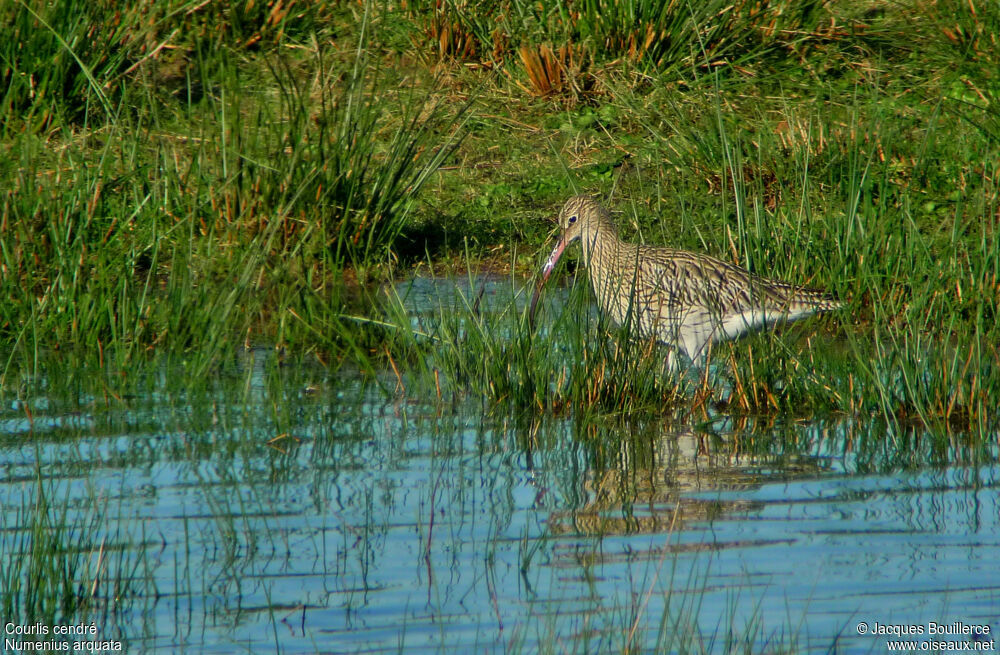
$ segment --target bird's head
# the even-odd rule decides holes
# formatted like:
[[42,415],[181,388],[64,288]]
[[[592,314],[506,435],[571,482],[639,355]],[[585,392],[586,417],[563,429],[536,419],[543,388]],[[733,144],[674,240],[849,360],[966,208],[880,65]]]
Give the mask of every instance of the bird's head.
[[588,195],[578,195],[569,199],[560,211],[558,218],[558,223],[560,230],[560,236],[554,248],[542,268],[542,285],[547,280],[566,247],[571,243],[581,238],[590,222],[598,218],[602,209],[596,198]]
[[560,235],[556,244],[541,270],[541,281],[537,285],[530,304],[529,315],[530,324],[534,326],[534,317],[541,289],[551,274],[567,246],[571,243],[581,238],[589,228],[592,221],[599,221],[604,211],[595,197],[584,195],[577,195],[568,200],[559,213],[558,220]]

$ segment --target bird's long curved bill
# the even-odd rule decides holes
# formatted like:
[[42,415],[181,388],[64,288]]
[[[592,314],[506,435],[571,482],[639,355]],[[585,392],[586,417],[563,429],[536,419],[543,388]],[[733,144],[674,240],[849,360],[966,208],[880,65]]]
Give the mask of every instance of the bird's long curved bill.
[[529,325],[533,330],[534,326],[534,319],[541,290],[544,285],[551,274],[562,254],[567,244],[563,238],[560,238],[543,266],[541,270],[541,280],[537,285],[531,300],[529,311]]

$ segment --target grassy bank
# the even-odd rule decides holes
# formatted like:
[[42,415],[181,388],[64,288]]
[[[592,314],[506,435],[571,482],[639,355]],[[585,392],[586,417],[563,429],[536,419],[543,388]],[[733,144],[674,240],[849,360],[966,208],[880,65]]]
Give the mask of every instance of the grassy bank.
[[[245,343],[272,344],[330,363],[352,360],[374,370],[397,365],[432,388],[458,385],[515,407],[623,412],[681,404],[690,415],[714,407],[743,413],[832,412],[879,417],[899,432],[917,422],[944,434],[956,429],[987,435],[1000,389],[997,327],[1000,128],[1000,12],[994,4],[962,0],[903,3],[702,3],[701,8],[637,1],[554,3],[199,3],[159,0],[118,11],[113,5],[21,2],[0,9],[3,73],[0,254],[4,298],[0,314],[5,386],[55,357],[126,371],[164,353],[185,359],[195,374],[205,372]],[[498,319],[476,312],[471,298],[427,338],[408,331],[409,320],[378,283],[418,271],[457,275],[480,270],[533,274],[559,204],[578,190],[609,196],[625,237],[706,251],[765,274],[829,289],[847,302],[846,310],[801,329],[817,331],[801,347],[764,335],[713,352],[714,368],[702,380],[662,381],[655,359],[612,347],[578,309],[544,317],[559,338],[533,335],[515,310]]]

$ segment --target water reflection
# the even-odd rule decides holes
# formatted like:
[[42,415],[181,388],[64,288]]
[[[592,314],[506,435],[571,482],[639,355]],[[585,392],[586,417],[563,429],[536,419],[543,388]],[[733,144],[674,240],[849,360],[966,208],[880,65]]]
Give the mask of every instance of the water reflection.
[[[23,404],[9,403],[0,415],[2,583],[27,578],[34,553],[22,546],[53,526],[38,521],[41,514],[77,528],[58,537],[82,555],[80,581],[102,580],[92,611],[104,637],[123,639],[128,650],[230,652],[237,648],[290,652],[591,651],[774,650],[864,652],[885,650],[884,638],[857,634],[856,623],[957,622],[995,624],[1000,614],[998,468],[951,466],[892,472],[893,454],[879,460],[885,425],[852,417],[815,422],[714,418],[696,427],[653,417],[630,420],[484,414],[481,398],[449,402],[385,392],[353,371],[281,367],[262,350],[199,391],[165,392],[161,378],[145,393],[119,401],[68,401],[56,392],[23,400],[35,409],[27,426]],[[6,604],[4,621],[28,622],[23,603]]]

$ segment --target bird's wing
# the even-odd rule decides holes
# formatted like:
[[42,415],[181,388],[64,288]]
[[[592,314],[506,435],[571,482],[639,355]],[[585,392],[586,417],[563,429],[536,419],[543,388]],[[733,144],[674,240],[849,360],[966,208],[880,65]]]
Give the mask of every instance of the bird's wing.
[[653,315],[648,318],[659,322],[661,339],[678,345],[689,358],[697,357],[709,341],[720,338],[735,338],[766,325],[785,320],[792,320],[817,312],[836,308],[840,304],[825,293],[758,276],[730,263],[709,256],[662,248],[645,248],[636,255],[641,261],[647,283],[643,289],[648,304],[642,305]]

